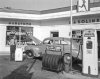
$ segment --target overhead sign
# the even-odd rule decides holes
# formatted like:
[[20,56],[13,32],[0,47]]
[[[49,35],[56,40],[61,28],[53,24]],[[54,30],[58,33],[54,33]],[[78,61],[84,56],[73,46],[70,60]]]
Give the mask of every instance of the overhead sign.
[[95,37],[94,32],[96,31],[92,30],[85,30],[84,37]]
[[82,12],[90,10],[89,9],[89,0],[78,0],[78,5],[77,3],[78,7],[78,12]]
[[[73,24],[77,24],[90,23],[95,23],[100,22],[100,19],[98,15],[97,17],[87,18],[83,17],[85,18],[77,19],[73,19]],[[70,25],[70,20],[69,23]],[[90,15],[90,17],[91,17],[91,16]]]
[[31,25],[31,23],[25,22],[20,22],[14,21],[10,21],[9,24],[21,25]]

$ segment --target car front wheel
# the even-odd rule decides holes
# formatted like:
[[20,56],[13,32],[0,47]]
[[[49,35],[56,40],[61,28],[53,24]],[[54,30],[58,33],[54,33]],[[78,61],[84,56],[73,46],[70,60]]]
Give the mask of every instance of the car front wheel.
[[30,58],[34,58],[34,54],[33,56],[34,51],[28,50],[26,52],[27,57]]

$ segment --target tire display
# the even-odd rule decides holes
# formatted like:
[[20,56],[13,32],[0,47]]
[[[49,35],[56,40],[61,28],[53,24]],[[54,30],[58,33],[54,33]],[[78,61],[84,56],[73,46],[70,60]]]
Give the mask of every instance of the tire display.
[[42,65],[43,67],[42,68],[47,70],[51,70],[54,71],[59,72],[63,70],[63,66],[62,57],[61,55],[56,55],[48,54],[44,54],[43,57],[42,61]]

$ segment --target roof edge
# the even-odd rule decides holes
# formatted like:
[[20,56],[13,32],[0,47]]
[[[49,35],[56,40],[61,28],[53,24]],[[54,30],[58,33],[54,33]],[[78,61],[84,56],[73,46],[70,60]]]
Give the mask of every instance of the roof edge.
[[[70,6],[66,7],[65,7],[53,9],[39,11],[34,10],[30,10],[18,9],[14,9],[9,7],[1,8],[0,7],[0,12],[5,12],[14,13],[18,13],[31,14],[38,14],[36,15],[44,14],[55,13],[59,12],[70,11]],[[90,8],[96,7],[100,7],[100,2],[94,2],[96,3],[92,3],[88,4],[90,5]],[[73,10],[77,10],[77,5],[73,5]]]
[[3,7],[5,8],[0,8],[0,12],[4,12],[15,13],[19,13],[32,14],[40,14],[40,11],[33,10],[29,10],[19,9],[15,9],[8,7]]

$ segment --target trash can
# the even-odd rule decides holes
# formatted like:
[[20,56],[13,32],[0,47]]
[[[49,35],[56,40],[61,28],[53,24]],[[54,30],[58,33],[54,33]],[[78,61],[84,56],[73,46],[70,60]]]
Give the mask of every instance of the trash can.
[[22,47],[16,47],[15,56],[15,61],[23,61],[23,54]]

